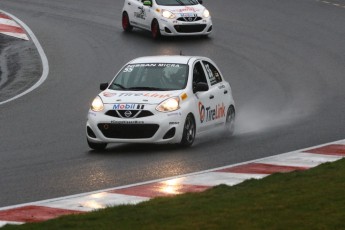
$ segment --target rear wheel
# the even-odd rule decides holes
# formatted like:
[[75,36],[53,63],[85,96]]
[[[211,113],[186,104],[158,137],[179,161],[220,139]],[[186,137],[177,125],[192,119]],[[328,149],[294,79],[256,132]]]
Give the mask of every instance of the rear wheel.
[[158,21],[155,18],[152,22],[151,27],[151,31],[153,39],[158,39],[161,35]]
[[98,143],[90,142],[88,139],[87,141],[88,145],[91,149],[96,150],[104,150],[106,148],[107,144],[108,143]]
[[226,132],[231,135],[233,135],[235,130],[235,110],[233,106],[230,106],[228,109],[226,119],[226,125],[225,123]]
[[126,32],[130,32],[131,30],[132,32],[133,26],[131,26],[129,18],[127,12],[123,12],[122,19],[122,24],[123,30]]
[[193,118],[192,114],[188,114],[188,115],[186,118],[184,126],[182,139],[180,145],[187,147],[192,145],[195,139],[195,137],[196,127],[194,117]]

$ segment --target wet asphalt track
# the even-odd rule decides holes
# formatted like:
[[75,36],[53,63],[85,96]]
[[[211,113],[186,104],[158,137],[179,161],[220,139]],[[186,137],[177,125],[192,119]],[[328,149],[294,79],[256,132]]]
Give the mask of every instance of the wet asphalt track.
[[[85,192],[166,177],[208,169],[254,159],[345,138],[345,45],[345,8],[313,0],[246,0],[230,0],[225,2],[220,0],[204,1],[213,16],[214,32],[209,38],[169,38],[154,42],[148,32],[137,30],[130,34],[123,33],[120,20],[122,2],[106,0],[29,0],[1,0],[0,9],[8,11],[26,23],[38,38],[48,58],[50,71],[48,78],[43,85],[26,96],[0,106],[0,207],[4,206]],[[237,134],[230,138],[214,133],[200,137],[191,149],[182,149],[168,145],[112,145],[102,153],[90,152],[85,141],[84,126],[89,103],[98,92],[99,83],[109,81],[120,67],[128,61],[138,56],[162,54],[178,54],[182,50],[185,55],[201,55],[210,57],[218,64],[226,78],[231,83],[237,104]],[[337,0],[340,4],[345,5],[345,0]]]

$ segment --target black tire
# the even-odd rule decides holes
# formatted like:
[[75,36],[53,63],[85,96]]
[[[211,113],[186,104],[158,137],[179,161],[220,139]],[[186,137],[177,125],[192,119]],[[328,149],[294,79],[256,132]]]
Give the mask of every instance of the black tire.
[[88,139],[87,141],[88,145],[91,149],[96,150],[98,151],[103,150],[107,147],[107,143],[98,143],[90,142]]
[[125,32],[129,32],[133,30],[133,26],[131,26],[129,18],[127,12],[123,12],[122,17],[122,25],[123,29]]
[[234,134],[235,128],[235,110],[233,106],[231,105],[228,109],[226,117],[226,122],[225,127],[227,134],[232,135]]
[[159,25],[158,21],[155,19],[154,18],[151,24],[151,32],[153,39],[159,39],[161,36]]
[[188,114],[185,121],[183,131],[183,135],[180,144],[181,146],[188,147],[192,145],[195,139],[196,126],[194,118],[192,114]]

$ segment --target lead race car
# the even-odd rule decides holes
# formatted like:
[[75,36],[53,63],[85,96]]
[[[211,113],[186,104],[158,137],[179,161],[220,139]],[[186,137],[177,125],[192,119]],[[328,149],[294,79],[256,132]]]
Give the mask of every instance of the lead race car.
[[194,35],[204,35],[206,36],[212,32],[212,20],[209,11],[201,4],[202,0],[125,0],[122,12],[122,26],[125,31],[129,32],[135,27],[151,31],[153,39],[155,39],[163,35],[168,36],[185,35],[183,36]]
[[210,130],[218,126],[224,126],[226,132],[230,134],[234,133],[235,105],[230,85],[224,78],[215,63],[207,57],[185,56],[149,56],[135,59],[126,64],[117,74],[111,83],[103,83],[99,86],[102,91],[93,101],[89,110],[86,125],[86,134],[89,147],[95,150],[102,150],[110,143],[178,143],[183,146],[192,146],[196,134]]

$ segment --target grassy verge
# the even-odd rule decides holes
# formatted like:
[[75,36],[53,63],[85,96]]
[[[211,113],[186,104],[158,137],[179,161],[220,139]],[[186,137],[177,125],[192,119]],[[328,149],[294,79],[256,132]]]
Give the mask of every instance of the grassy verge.
[[126,229],[290,229],[345,229],[345,159],[332,163],[328,163],[307,171],[273,175],[260,180],[248,180],[241,184],[232,187],[221,185],[202,193],[185,194],[170,198],[156,198],[135,206],[129,205],[105,209],[81,215],[66,216],[46,222],[19,226],[5,226],[3,230],[16,229]]

